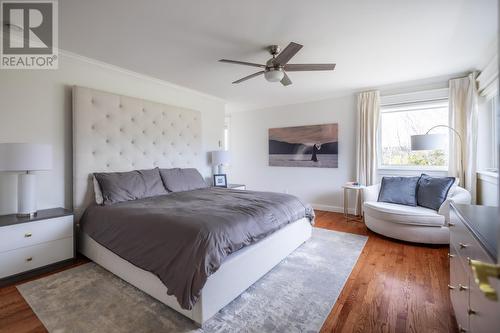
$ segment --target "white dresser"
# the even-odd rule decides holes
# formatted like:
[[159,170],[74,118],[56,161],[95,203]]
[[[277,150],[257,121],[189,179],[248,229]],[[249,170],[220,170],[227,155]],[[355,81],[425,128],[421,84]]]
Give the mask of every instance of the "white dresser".
[[[450,282],[449,286],[451,300],[460,332],[472,332],[477,333],[500,332],[500,291],[499,287],[497,258],[498,250],[498,208],[492,207],[452,204],[450,212]],[[497,270],[497,276],[492,276],[485,280],[492,287],[493,293],[484,293],[485,284],[481,290],[473,270],[479,271],[479,265],[490,265],[493,270]]]
[[15,215],[8,215],[0,216],[0,282],[5,281],[20,274],[74,258],[74,230],[73,215],[70,211],[60,208],[51,209],[38,211],[37,217],[31,218],[19,218]]

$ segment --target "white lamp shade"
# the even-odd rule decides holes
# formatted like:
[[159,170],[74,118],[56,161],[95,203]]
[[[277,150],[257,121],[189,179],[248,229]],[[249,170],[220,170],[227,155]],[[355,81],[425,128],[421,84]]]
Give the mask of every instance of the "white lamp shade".
[[424,135],[415,135],[411,136],[411,150],[416,151],[423,150],[427,150],[444,149],[446,144],[446,134],[426,134]]
[[53,158],[51,145],[45,144],[19,143],[0,143],[0,171],[24,171],[47,170],[52,169],[52,164]]
[[220,151],[213,151],[211,156],[212,158],[212,165],[219,165],[228,164],[230,161],[230,156],[228,151],[222,150],[218,150]]

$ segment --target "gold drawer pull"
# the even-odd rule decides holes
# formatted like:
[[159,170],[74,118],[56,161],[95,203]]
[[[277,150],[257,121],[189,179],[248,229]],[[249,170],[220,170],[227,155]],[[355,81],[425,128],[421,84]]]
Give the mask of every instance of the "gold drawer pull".
[[31,237],[32,235],[32,233],[28,232],[29,233],[25,233],[24,237],[27,238]]
[[470,263],[472,270],[475,282],[479,287],[482,293],[489,299],[493,301],[497,301],[498,299],[497,293],[493,286],[492,287],[489,281],[489,277],[493,278],[500,279],[500,265],[490,264],[486,263],[476,260],[471,260]]
[[451,290],[453,290],[457,288],[453,286],[448,284],[448,288]]
[[471,315],[476,315],[477,313],[477,312],[470,308],[468,308],[468,314]]
[[448,253],[448,256],[450,259],[455,257],[455,255],[453,254]]
[[29,262],[33,260],[33,258],[31,257],[29,257],[25,259],[27,260],[25,261]]
[[459,290],[462,291],[470,289],[466,286],[459,284]]
[[459,246],[461,249],[466,248],[470,245],[463,243],[459,243]]

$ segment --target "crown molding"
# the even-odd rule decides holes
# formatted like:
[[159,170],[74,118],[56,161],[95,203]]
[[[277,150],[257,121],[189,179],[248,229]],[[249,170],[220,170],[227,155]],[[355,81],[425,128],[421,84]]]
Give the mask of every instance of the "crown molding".
[[59,49],[59,55],[65,57],[75,60],[93,65],[109,70],[114,71],[153,83],[161,85],[186,92],[196,94],[204,97],[210,99],[223,103],[227,103],[227,101],[219,97],[205,93],[200,91],[175,84],[161,79],[137,72],[118,66],[98,60],[77,54],[63,49]]
[[496,54],[483,69],[476,79],[478,82],[479,88],[478,86],[479,93],[483,96],[491,97],[498,94],[498,75],[499,77],[498,68],[498,57]]
[[[179,90],[185,92],[195,94],[219,102],[226,104],[228,102],[222,98],[212,95],[193,89],[182,86],[157,78],[137,72],[92,58],[84,56],[59,48],[55,48],[59,57],[64,57],[100,67],[108,70],[117,72],[143,80],[170,88]],[[25,39],[15,35],[12,37],[16,40],[23,40]],[[3,40],[4,36],[0,33],[0,43]]]

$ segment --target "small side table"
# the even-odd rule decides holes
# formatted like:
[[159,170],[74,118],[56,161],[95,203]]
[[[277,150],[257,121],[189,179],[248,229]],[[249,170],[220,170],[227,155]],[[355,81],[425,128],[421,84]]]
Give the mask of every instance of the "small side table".
[[[347,185],[342,186],[343,190],[343,195],[344,199],[343,202],[344,216],[347,221],[353,220],[354,221],[362,221],[362,204],[363,198],[362,200],[363,192],[365,186],[361,185],[349,185],[345,184]],[[349,201],[348,203],[349,191],[355,191],[356,195],[356,201],[355,212],[359,212],[359,215],[355,215],[349,214]]]
[[246,185],[242,184],[229,184],[228,183],[227,188],[232,189],[242,190],[246,190]]

